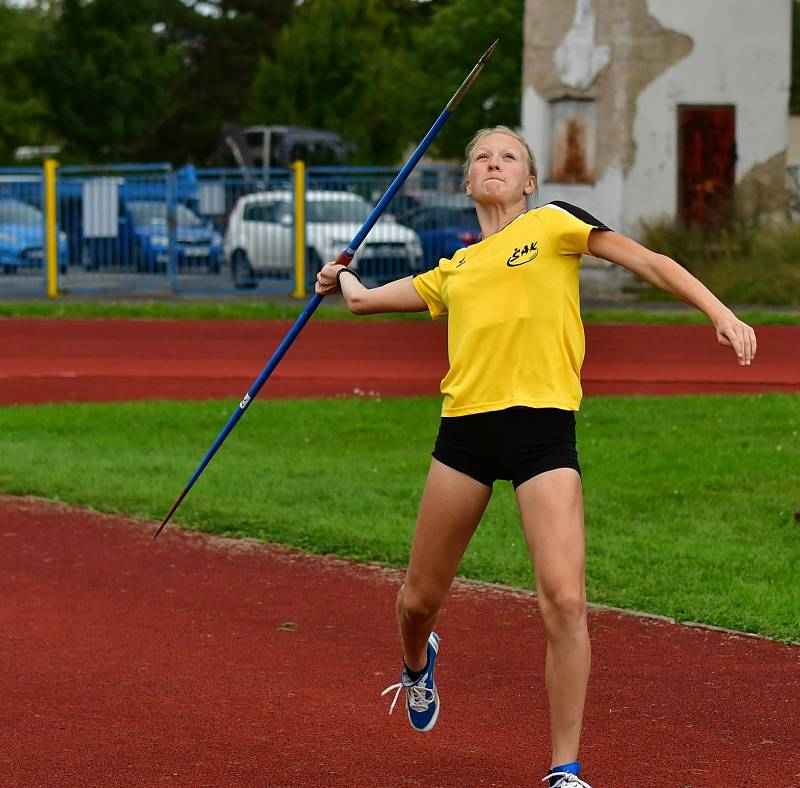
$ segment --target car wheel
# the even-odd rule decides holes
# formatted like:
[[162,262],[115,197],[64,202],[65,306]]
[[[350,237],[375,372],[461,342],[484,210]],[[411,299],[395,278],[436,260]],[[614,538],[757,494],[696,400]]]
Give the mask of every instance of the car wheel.
[[246,253],[242,250],[237,250],[233,255],[231,261],[231,273],[234,287],[240,289],[256,287],[256,279],[255,274]]

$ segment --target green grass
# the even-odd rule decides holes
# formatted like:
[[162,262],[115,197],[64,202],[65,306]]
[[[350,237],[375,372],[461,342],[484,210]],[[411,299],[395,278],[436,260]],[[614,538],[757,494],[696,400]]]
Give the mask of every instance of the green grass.
[[[800,639],[800,530],[792,515],[800,506],[797,471],[800,466],[800,397],[775,395],[650,398],[587,398],[577,420],[587,509],[587,590],[591,601],[795,640]],[[439,398],[355,399],[255,402],[180,508],[174,519],[185,527],[235,536],[248,536],[315,551],[399,566],[404,565],[438,420]],[[237,403],[228,400],[199,403],[158,402],[129,404],[24,406],[0,408],[0,489],[11,494],[34,494],[96,509],[161,520]],[[494,498],[460,569],[462,576],[530,588],[534,583],[509,483],[497,483]]]
[[[295,301],[276,300],[197,300],[175,301],[158,300],[144,301],[74,301],[68,300],[13,302],[0,302],[0,317],[91,318],[199,319],[293,320],[298,317],[310,299]],[[332,306],[322,305],[315,312],[316,319],[329,320],[346,320],[365,319],[354,315],[336,297]],[[393,319],[430,319],[427,314],[413,313],[400,315],[392,315]]]
[[[213,301],[197,300],[175,301],[83,301],[57,300],[53,301],[0,302],[0,317],[89,318],[204,319],[224,319],[295,320],[299,315],[308,301],[295,302],[260,300]],[[639,306],[584,310],[583,317],[585,323],[614,323],[705,324],[709,321],[704,315],[671,299],[675,304],[675,309],[646,309]],[[315,314],[315,320],[429,320],[427,313],[380,315],[365,317],[354,316],[337,298],[319,307]],[[800,310],[771,311],[752,309],[736,310],[740,318],[753,325],[785,324],[800,325]]]

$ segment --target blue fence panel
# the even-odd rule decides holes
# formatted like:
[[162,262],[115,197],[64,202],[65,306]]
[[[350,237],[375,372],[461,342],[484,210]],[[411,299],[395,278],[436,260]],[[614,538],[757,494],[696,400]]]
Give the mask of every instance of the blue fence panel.
[[[111,290],[123,295],[149,289],[216,295],[246,290],[287,293],[295,291],[294,222],[295,213],[294,174],[290,169],[257,170],[183,168],[176,171],[167,163],[146,165],[66,166],[58,170],[57,189],[59,288],[67,292]],[[368,284],[379,284],[426,270],[480,237],[472,201],[462,192],[458,167],[423,167],[414,172],[361,245],[353,264]],[[370,167],[309,167],[305,192],[306,288],[310,293],[318,269],[345,249],[397,173],[397,169]],[[0,265],[4,273],[0,293],[44,292],[44,226],[41,170],[0,170]]]
[[176,226],[170,219],[170,195],[171,167],[166,164],[143,165],[126,164],[102,166],[65,166],[58,170],[56,198],[59,224],[67,235],[67,252],[59,287],[72,292],[112,288],[117,290],[162,289],[167,285],[167,278],[174,270],[177,256],[175,246]]
[[[0,168],[0,295],[9,296],[38,295],[44,293],[46,288],[44,247],[45,243],[45,220],[43,208],[43,182],[42,171],[37,168]],[[65,234],[60,231],[57,236],[59,248],[64,246],[66,239]]]

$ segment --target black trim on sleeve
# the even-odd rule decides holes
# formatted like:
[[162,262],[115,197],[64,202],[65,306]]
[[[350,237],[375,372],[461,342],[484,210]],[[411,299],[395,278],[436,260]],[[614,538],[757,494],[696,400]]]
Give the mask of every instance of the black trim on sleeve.
[[585,223],[590,225],[596,229],[602,231],[612,231],[610,228],[583,209],[563,201],[557,200],[548,203],[564,210]]

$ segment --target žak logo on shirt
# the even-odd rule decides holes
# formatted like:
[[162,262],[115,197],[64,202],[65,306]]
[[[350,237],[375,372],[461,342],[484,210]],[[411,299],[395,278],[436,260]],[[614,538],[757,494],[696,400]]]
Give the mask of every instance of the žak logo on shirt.
[[515,267],[523,265],[535,259],[538,255],[538,242],[534,241],[521,247],[515,247],[513,254],[507,259],[507,267]]
[[463,265],[466,261],[466,257],[462,257],[462,259],[457,262],[455,267],[459,267]]

